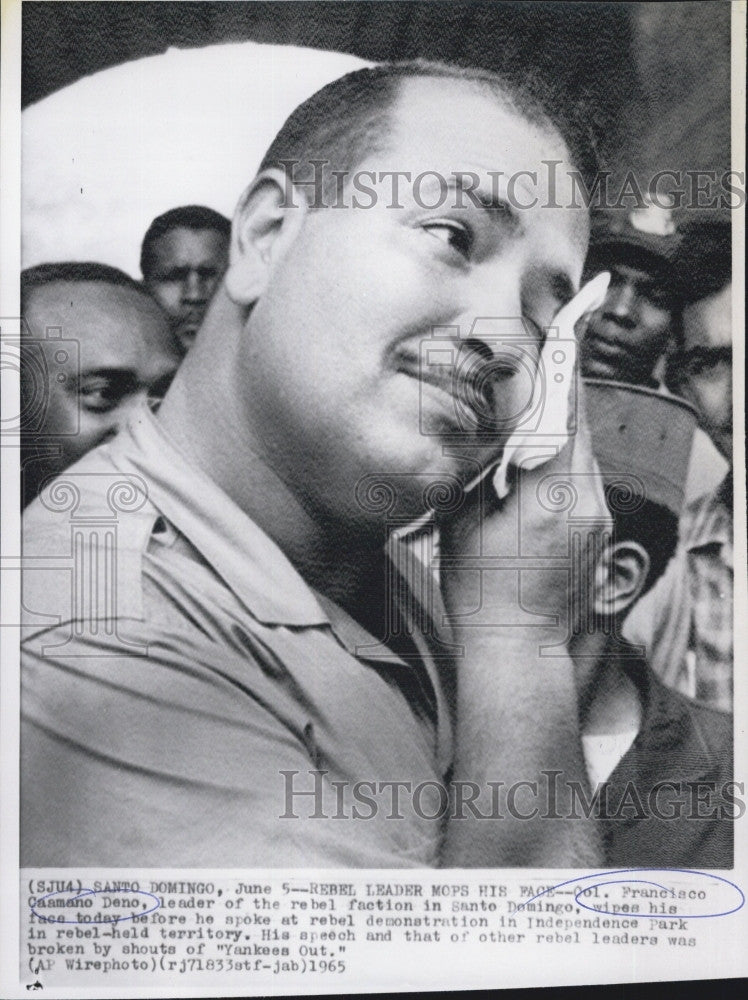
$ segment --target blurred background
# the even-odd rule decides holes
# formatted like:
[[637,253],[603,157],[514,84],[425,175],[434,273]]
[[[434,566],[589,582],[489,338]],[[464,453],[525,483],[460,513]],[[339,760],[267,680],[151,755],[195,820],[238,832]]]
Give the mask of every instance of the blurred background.
[[[112,186],[126,182],[139,199],[131,225],[142,232],[152,216],[189,197],[229,213],[239,191],[232,176],[220,192],[207,175],[220,173],[218,157],[211,167],[207,151],[214,143],[231,144],[248,146],[242,175],[256,166],[252,142],[262,145],[292,106],[319,85],[364,60],[425,56],[491,68],[532,66],[560,81],[571,99],[586,98],[605,165],[619,178],[629,169],[647,177],[659,169],[724,171],[730,168],[730,2],[577,3],[573,2],[368,2],[352,0],[345,2],[28,2],[23,3],[24,205],[24,265],[50,258],[55,238],[66,240],[68,228],[78,226],[82,236],[100,212],[121,213],[123,203],[97,189],[108,176]],[[153,186],[157,172],[174,179],[179,161],[194,182],[165,203],[168,192]],[[121,236],[101,234],[104,244],[97,257],[133,271],[133,260],[114,253]],[[265,113],[268,103],[278,106],[271,120]],[[219,115],[226,120],[221,130],[212,121]],[[78,258],[90,251],[84,239]]]
[[564,82],[571,96],[588,92],[598,105],[603,138],[608,149],[636,153],[643,167],[668,161],[669,167],[727,169],[729,162],[730,2],[579,3],[575,2],[397,2],[348,2],[106,2],[26,2],[23,6],[23,103],[28,105],[87,74],[172,47],[196,47],[223,42],[249,40],[341,51],[372,61],[420,56],[462,61],[487,68],[500,67],[507,58],[527,60]]

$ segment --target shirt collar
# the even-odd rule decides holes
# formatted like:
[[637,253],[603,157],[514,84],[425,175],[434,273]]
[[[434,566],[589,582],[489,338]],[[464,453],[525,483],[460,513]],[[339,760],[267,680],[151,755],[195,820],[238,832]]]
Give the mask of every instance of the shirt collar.
[[[668,778],[691,777],[706,774],[715,764],[712,754],[701,738],[692,711],[693,705],[686,697],[670,690],[659,680],[646,660],[635,653],[635,648],[627,643],[622,643],[621,666],[637,687],[642,709],[642,715],[638,735],[631,749],[624,759],[630,755],[636,759],[636,769],[642,777],[649,773],[654,779],[662,776],[663,760],[667,760],[672,770],[680,769],[680,774],[667,774]],[[681,749],[688,744],[689,754],[678,759],[668,757],[668,751]]]
[[[142,409],[110,444],[110,454],[119,469],[137,474],[148,484],[149,498],[155,509],[153,523],[158,512],[194,547],[256,619],[264,624],[303,627],[328,626],[341,644],[356,658],[385,662],[407,669],[410,665],[383,643],[379,643],[340,606],[312,590],[279,547],[207,476],[182,454],[147,408]],[[446,770],[451,760],[451,711],[454,701],[454,680],[451,667],[456,648],[443,638],[437,624],[441,611],[439,587],[430,578],[430,571],[407,545],[395,540],[388,548],[388,556],[411,597],[403,609],[406,619],[415,612],[412,601],[418,604],[418,620],[410,621],[413,639],[434,693],[438,723],[437,752],[441,767]]]
[[234,503],[232,499],[179,451],[150,411],[145,406],[111,444],[111,453],[120,468],[138,473],[148,484],[149,498],[158,510],[200,553],[259,622],[271,625],[316,626],[329,624],[329,620],[309,586],[274,541]]
[[715,492],[699,498],[687,508],[687,522],[686,547],[691,551],[715,545],[722,547],[724,553],[729,554],[732,547],[732,507],[731,500],[732,480],[729,476]]

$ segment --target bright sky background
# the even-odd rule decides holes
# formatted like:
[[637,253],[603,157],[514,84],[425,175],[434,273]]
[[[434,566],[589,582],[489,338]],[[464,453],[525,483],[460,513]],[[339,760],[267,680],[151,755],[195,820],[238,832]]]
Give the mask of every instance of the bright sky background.
[[345,53],[243,42],[167,52],[117,66],[86,77],[29,107],[23,114],[22,266],[58,260],[93,260],[117,266],[139,279],[139,248],[150,220],[167,209],[184,204],[205,204],[231,216],[241,191],[249,183],[267,146],[293,108],[323,84],[365,63]]

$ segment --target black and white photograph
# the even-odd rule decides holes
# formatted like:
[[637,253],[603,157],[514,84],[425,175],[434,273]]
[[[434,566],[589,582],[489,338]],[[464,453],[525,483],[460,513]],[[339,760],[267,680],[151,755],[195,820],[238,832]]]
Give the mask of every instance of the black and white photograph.
[[733,978],[746,974],[746,718],[746,592],[744,380],[745,3],[386,0],[231,2],[14,0],[3,5],[2,462],[2,996],[244,996],[548,986]]

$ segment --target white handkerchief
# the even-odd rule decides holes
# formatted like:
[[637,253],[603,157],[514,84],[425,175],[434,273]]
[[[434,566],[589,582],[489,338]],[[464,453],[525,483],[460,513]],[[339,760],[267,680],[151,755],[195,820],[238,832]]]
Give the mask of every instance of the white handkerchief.
[[[524,423],[519,426],[508,440],[498,466],[493,469],[493,484],[498,496],[503,499],[508,494],[507,475],[510,465],[534,468],[551,459],[567,442],[571,431],[568,420],[569,396],[575,377],[577,345],[575,327],[579,320],[599,308],[604,301],[610,279],[609,272],[602,272],[583,286],[577,294],[560,310],[547,330],[535,377],[532,402]],[[467,488],[472,489],[492,470],[488,469]]]

